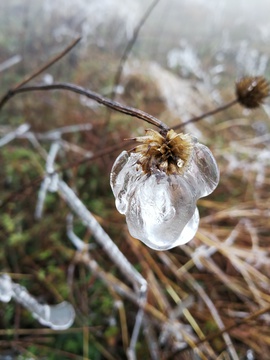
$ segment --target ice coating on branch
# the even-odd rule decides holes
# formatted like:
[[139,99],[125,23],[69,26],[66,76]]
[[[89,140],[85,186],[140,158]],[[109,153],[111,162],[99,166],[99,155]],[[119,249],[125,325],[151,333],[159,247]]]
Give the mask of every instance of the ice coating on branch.
[[4,274],[0,276],[0,301],[5,302],[9,302],[12,298],[26,308],[32,313],[33,317],[37,319],[40,323],[51,328],[55,330],[64,330],[69,328],[73,324],[75,317],[75,311],[73,306],[69,302],[65,301],[55,305],[42,304],[37,301],[35,297],[30,294],[25,287],[13,282],[8,274]]
[[166,134],[162,136],[151,130],[147,132],[147,136],[135,140],[142,142],[132,154],[124,151],[117,158],[113,166],[111,174],[111,185],[116,201],[116,206],[119,212],[125,215],[130,234],[155,250],[166,250],[188,242],[193,238],[197,230],[199,222],[199,215],[196,205],[197,200],[201,197],[209,195],[217,186],[219,179],[219,172],[214,158],[210,150],[205,146],[199,143],[195,138],[182,134],[177,134],[171,130]]

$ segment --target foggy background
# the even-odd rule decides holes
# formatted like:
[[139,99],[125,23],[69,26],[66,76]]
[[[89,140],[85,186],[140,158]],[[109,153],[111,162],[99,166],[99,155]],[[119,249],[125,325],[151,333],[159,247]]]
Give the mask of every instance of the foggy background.
[[[168,1],[160,0],[141,31],[132,53],[135,57],[157,62],[165,67],[174,69],[178,67],[183,76],[193,75],[199,78],[208,75],[221,77],[231,74],[266,72],[268,66],[270,30],[269,17],[270,3],[262,0],[256,1],[250,0],[246,1],[182,0],[172,0]],[[5,61],[8,57],[16,55],[21,57],[21,65],[28,71],[28,64],[34,60],[38,63],[47,56],[57,51],[57,46],[67,43],[76,36],[82,35],[82,42],[74,57],[87,56],[90,64],[92,60],[91,55],[97,48],[101,51],[108,52],[119,58],[126,44],[130,40],[139,21],[143,14],[150,5],[150,1],[116,0],[80,0],[76,1],[60,0],[34,1],[13,0],[0,3],[1,32],[0,46],[3,44],[0,56],[1,61]],[[113,66],[108,62],[107,67]],[[217,77],[213,81],[218,82]]]

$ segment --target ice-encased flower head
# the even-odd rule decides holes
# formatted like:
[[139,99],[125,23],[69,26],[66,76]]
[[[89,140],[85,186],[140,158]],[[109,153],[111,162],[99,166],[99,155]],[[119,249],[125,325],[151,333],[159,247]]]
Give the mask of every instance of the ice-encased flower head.
[[125,215],[130,234],[143,242],[152,249],[159,250],[166,250],[188,242],[193,238],[197,230],[199,222],[199,215],[196,203],[199,198],[209,195],[217,186],[219,179],[219,172],[214,158],[210,150],[205,146],[199,143],[197,139],[187,134],[178,134],[171,129],[163,134],[149,128],[143,137],[134,138],[140,143],[131,153],[124,151],[116,159],[111,172],[111,185],[116,201],[116,206],[119,212]]

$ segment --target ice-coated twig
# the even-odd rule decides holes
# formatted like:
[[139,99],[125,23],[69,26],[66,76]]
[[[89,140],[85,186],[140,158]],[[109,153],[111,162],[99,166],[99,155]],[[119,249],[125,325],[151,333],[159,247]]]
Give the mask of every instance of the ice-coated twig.
[[85,150],[78,146],[67,141],[62,139],[62,135],[69,133],[72,133],[82,131],[90,131],[92,128],[92,124],[79,124],[77,125],[72,125],[59,128],[46,132],[42,133],[38,132],[34,132],[28,131],[22,134],[20,134],[16,137],[19,138],[27,139],[31,142],[35,149],[37,149],[42,157],[46,160],[48,155],[46,151],[41,145],[38,141],[51,141],[58,142],[64,150],[71,151],[78,153],[89,159],[93,154],[91,151]]
[[30,128],[30,125],[28,124],[22,124],[15,130],[10,132],[4,136],[0,139],[0,147],[2,147],[16,138],[22,135],[27,132]]
[[44,148],[40,143],[34,133],[30,131],[29,131],[22,136],[19,136],[27,139],[39,153],[41,155],[43,159],[47,159],[47,152]]
[[[193,305],[194,301],[194,297],[192,296],[188,296],[187,298],[182,301],[180,301],[174,309],[169,311],[169,318],[171,322],[171,323],[178,322],[177,318],[183,315],[184,310]],[[161,344],[165,344],[170,336],[172,335],[172,330],[170,326],[164,326],[160,335],[159,340]],[[186,345],[185,341],[183,344],[183,337],[181,333],[177,336],[173,336],[175,337],[175,344],[174,346],[179,349],[180,348],[184,348]],[[190,325],[184,324],[179,322],[179,326],[181,326],[182,330],[191,334],[191,329]]]
[[136,289],[140,290],[141,286],[146,286],[147,284],[146,280],[142,276],[130,263],[118,248],[109,236],[97,221],[94,216],[90,213],[86,207],[76,195],[74,191],[63,181],[59,178],[58,187],[58,191],[60,195],[74,212],[79,216],[90,230],[98,243],[101,245],[111,259],[118,267],[122,272],[125,277],[134,285]]
[[[135,322],[131,339],[130,344],[130,345],[127,351],[127,355],[129,360],[135,360],[136,358],[136,344],[138,340],[139,333],[142,325],[143,324],[144,310],[143,308],[140,308],[137,313]],[[145,284],[141,285],[140,291],[139,294],[139,300],[142,306],[146,303],[147,285],[146,281]]]
[[13,56],[0,64],[0,72],[1,72],[13,66],[21,61],[22,59],[21,55],[15,55]]
[[[194,263],[199,270],[203,270],[204,266],[200,260],[200,259],[204,258],[209,258],[219,250],[219,246],[208,246],[203,244],[196,248],[190,255]],[[239,234],[239,228],[242,223],[243,225],[243,221],[240,220],[228,237],[223,243],[221,246],[223,245],[230,246],[234,243],[236,239]]]
[[26,288],[12,281],[8,274],[3,274],[5,275],[0,276],[0,301],[9,302],[12,298],[26,308],[32,313],[33,317],[37,319],[42,325],[47,326],[55,330],[64,330],[69,328],[73,324],[75,317],[75,311],[73,307],[70,303],[65,301],[55,305],[42,304],[37,301],[32,295],[30,295]]
[[66,151],[71,151],[75,153],[79,154],[85,157],[85,158],[89,158],[93,156],[93,152],[88,150],[86,150],[79,146],[71,143],[67,141],[61,139],[60,141],[62,149]]
[[176,307],[171,311],[170,315],[170,319],[174,320],[178,318],[178,317],[183,315],[184,310],[188,309],[189,308],[194,305],[195,301],[194,297],[193,295],[189,295],[188,297],[178,303]]
[[35,218],[39,220],[42,216],[46,195],[48,190],[52,192],[58,191],[57,190],[58,178],[58,174],[54,172],[54,165],[55,159],[60,148],[60,146],[59,142],[53,142],[50,149],[46,162],[46,174],[43,181],[42,181],[38,195],[38,199],[35,212]]
[[67,235],[70,240],[78,251],[82,251],[86,249],[88,250],[93,249],[94,245],[95,244],[87,244],[84,242],[74,233],[73,228],[73,216],[71,213],[67,215]]
[[118,279],[110,273],[104,271],[100,265],[92,258],[90,252],[78,252],[77,255],[77,262],[84,263],[89,270],[97,277],[103,281],[108,287],[113,288],[116,293],[125,298],[130,300],[130,301],[138,306],[140,305],[137,294],[132,290],[124,283]]
[[58,128],[45,132],[29,132],[17,135],[18,138],[32,138],[34,137],[39,140],[55,141],[61,139],[63,134],[73,133],[83,131],[88,131],[92,130],[92,124],[88,123],[84,124],[80,124],[67,126]]
[[169,337],[173,337],[173,342],[172,346],[175,351],[185,349],[187,348],[187,344],[192,342],[194,343],[196,339],[195,335],[192,332],[192,328],[190,325],[182,323],[178,321],[171,321],[164,324],[163,325],[161,334],[160,332],[159,340],[160,344],[164,346],[167,342]]
[[[123,296],[139,306],[143,306],[145,302],[146,296],[146,291],[141,293],[142,298],[138,299],[138,295],[131,291],[127,286],[122,283],[112,275],[107,273],[101,268],[99,266],[95,260],[91,258],[90,252],[86,252],[81,254],[81,259],[95,275],[101,279],[106,284],[114,289],[119,295]],[[128,360],[136,360],[135,346],[137,342],[140,328],[145,317],[142,318],[143,312],[139,310],[136,317],[134,328],[129,348],[127,350],[127,356]]]
[[4,274],[0,276],[0,301],[4,302],[8,302],[11,300],[13,293],[12,287],[12,283],[11,279],[8,274]]
[[[147,294],[147,282],[137,270],[130,263],[97,221],[94,216],[90,213],[86,207],[76,195],[74,191],[63,181],[59,178],[58,183],[58,193],[68,205],[85,224],[92,233],[95,239],[103,248],[106,253],[123,274],[133,285],[135,290],[139,295],[139,301],[142,306],[145,303]],[[139,309],[137,314],[133,332],[131,339],[130,346],[127,352],[127,355],[130,360],[136,359],[135,346],[138,339],[139,331],[142,325],[143,315],[143,310]]]
[[88,123],[84,124],[80,124],[67,126],[62,127],[42,133],[35,133],[35,136],[40,140],[57,140],[61,138],[63,134],[79,132],[80,131],[88,131],[92,130],[92,124]]
[[246,353],[246,359],[249,360],[255,360],[255,357],[252,349],[248,349]]
[[51,181],[49,177],[50,176],[45,176],[45,177],[41,184],[39,189],[37,202],[35,212],[35,218],[37,219],[41,219],[42,217],[45,199],[46,199],[47,192],[49,188]]
[[211,257],[214,253],[216,253],[218,249],[216,247],[212,246],[208,247],[208,246],[203,244],[196,248],[193,253],[190,254],[194,263],[199,270],[203,270],[204,268],[204,266],[200,260],[202,258],[207,258]]
[[144,326],[144,335],[146,339],[151,357],[152,360],[159,360],[160,358],[158,342],[152,325],[147,316],[144,316],[143,322]]
[[[43,207],[47,191],[58,191],[73,211],[76,213],[92,232],[96,240],[104,249],[113,262],[116,264],[125,276],[133,285],[136,292],[139,296],[136,300],[140,308],[137,314],[129,348],[127,351],[128,359],[131,360],[136,359],[135,347],[138,339],[140,329],[142,325],[144,311],[143,310],[147,295],[147,281],[134,268],[125,257],[92,215],[83,204],[73,191],[67,184],[60,180],[54,170],[54,163],[58,152],[61,147],[61,135],[66,132],[71,132],[81,130],[89,130],[93,127],[89,124],[80,126],[73,126],[61,128],[44,134],[35,134],[29,131],[29,128],[25,128],[25,134],[18,132],[15,137],[19,134],[31,141],[35,147],[39,145],[38,140],[53,140],[49,153],[44,150],[42,154],[46,160],[46,174],[40,188],[35,214],[38,219],[42,216]],[[41,305],[33,298],[28,294],[24,288],[18,285],[13,292],[15,294],[24,294],[23,298],[18,295],[16,299],[26,307],[30,309],[40,322],[45,325],[60,329],[62,325],[58,325],[51,323],[50,316],[54,313],[67,308],[66,302],[53,307],[46,305]],[[85,246],[72,230],[72,221],[69,217],[68,222],[68,236],[78,250],[82,250],[83,246]],[[5,291],[2,297],[5,301],[9,301],[9,293]],[[5,286],[8,286],[9,283],[6,279]],[[14,139],[14,135],[10,140]],[[119,292],[121,295],[121,288]]]
[[60,148],[60,146],[59,142],[53,142],[51,145],[49,153],[47,158],[46,165],[46,171],[49,175],[50,174],[54,172],[54,163],[58,152]]

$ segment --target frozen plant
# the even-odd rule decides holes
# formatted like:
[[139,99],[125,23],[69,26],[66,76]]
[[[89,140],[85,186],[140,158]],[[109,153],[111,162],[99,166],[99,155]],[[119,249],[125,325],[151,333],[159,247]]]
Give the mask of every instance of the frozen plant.
[[116,201],[116,206],[119,212],[126,215],[127,224],[131,235],[155,250],[167,250],[190,241],[194,236],[197,230],[199,222],[199,215],[196,203],[199,198],[209,195],[217,186],[219,179],[219,171],[215,160],[210,150],[205,146],[199,143],[196,138],[184,133],[177,134],[173,129],[159,132],[148,128],[145,136],[135,138],[136,141],[141,143],[132,152],[123,151],[116,160],[111,171],[111,185]]
[[[210,150],[205,146],[199,143],[195,137],[184,133],[177,134],[173,129],[169,129],[166,125],[148,118],[149,122],[154,124],[160,128],[160,132],[148,128],[145,136],[133,138],[141,144],[129,152],[123,151],[116,160],[111,171],[111,185],[116,201],[116,206],[119,212],[125,215],[130,234],[155,250],[167,250],[186,243],[194,237],[199,225],[199,214],[196,205],[197,200],[212,193],[219,181],[219,171],[215,160]],[[209,115],[225,109],[237,103],[246,108],[253,109],[259,107],[269,95],[270,86],[267,80],[261,76],[248,76],[237,81],[235,89],[236,97],[233,101],[206,114]],[[186,124],[203,119],[202,115],[184,123]]]

